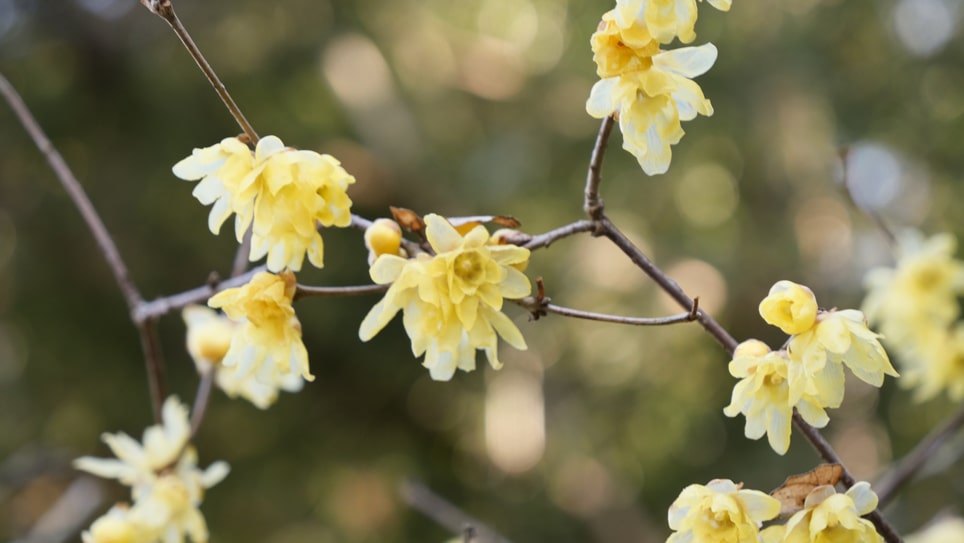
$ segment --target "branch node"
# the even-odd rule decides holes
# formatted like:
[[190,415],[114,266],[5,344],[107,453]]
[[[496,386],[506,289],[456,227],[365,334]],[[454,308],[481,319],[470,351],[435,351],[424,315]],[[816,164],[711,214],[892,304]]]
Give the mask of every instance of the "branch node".
[[699,296],[694,296],[693,303],[690,311],[688,321],[695,321],[699,319],[701,315],[699,308]]

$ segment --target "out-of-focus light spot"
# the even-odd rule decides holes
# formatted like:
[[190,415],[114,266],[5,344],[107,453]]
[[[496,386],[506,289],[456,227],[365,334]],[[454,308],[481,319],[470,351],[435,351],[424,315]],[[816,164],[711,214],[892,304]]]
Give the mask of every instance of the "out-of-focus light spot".
[[462,54],[460,69],[460,82],[465,90],[483,98],[494,100],[504,100],[516,95],[522,88],[524,81],[523,62],[518,48],[507,42],[488,38],[480,38],[472,43],[470,47]]
[[392,50],[399,77],[407,87],[417,92],[428,94],[440,91],[453,84],[456,78],[456,60],[450,43],[437,24],[425,17],[418,17],[408,30],[399,35]]
[[847,466],[858,480],[867,480],[879,473],[882,461],[890,460],[881,456],[886,456],[889,449],[889,444],[886,440],[886,432],[876,432],[874,426],[866,421],[855,421],[835,431],[832,440],[832,445],[841,457],[847,459]]
[[371,471],[353,470],[338,474],[328,494],[327,507],[344,530],[355,535],[372,535],[379,532],[396,517],[398,506],[393,488],[382,475]]
[[[712,314],[718,313],[725,305],[727,298],[727,286],[725,278],[715,267],[708,263],[697,259],[679,261],[666,270],[667,275],[676,281],[684,291],[691,297],[699,297],[699,304],[701,308]],[[677,313],[681,311],[680,306],[661,290],[660,297],[661,304],[666,310]]]
[[322,61],[322,71],[337,97],[348,107],[354,109],[370,109],[390,101],[393,96],[392,82],[387,64],[377,47],[368,38],[355,34],[349,34],[336,40],[325,50]]
[[846,184],[851,197],[858,206],[869,211],[877,211],[887,206],[898,193],[900,186],[901,165],[894,153],[887,147],[874,143],[860,143],[851,147],[846,154]]
[[[586,381],[596,386],[615,387],[622,387],[634,382],[644,358],[640,353],[653,353],[652,337],[649,342],[640,334],[627,337],[622,327],[601,323],[589,324],[572,318],[568,323],[571,337],[576,349],[579,367]],[[614,307],[596,304],[593,309],[601,312],[615,314],[632,314],[621,306]],[[600,346],[606,346],[603,355]]]
[[516,474],[524,472],[536,466],[542,458],[545,447],[545,415],[541,379],[525,373],[517,372],[513,373],[507,372],[496,375],[486,391],[485,408],[485,439],[487,453],[493,464],[506,473]]
[[957,19],[958,2],[951,3],[947,0],[901,0],[894,9],[893,14],[896,33],[902,45],[913,55],[924,57],[933,55],[942,49],[953,36]]
[[729,171],[714,162],[690,168],[675,187],[675,199],[681,215],[690,223],[702,227],[715,227],[728,220],[736,209],[739,199],[736,181]]
[[21,18],[21,16],[15,0],[0,0],[0,37],[2,37],[18,23]]
[[964,114],[964,96],[959,90],[964,87],[964,80],[959,72],[951,72],[941,67],[931,67],[926,71],[921,80],[921,94],[925,104],[935,119],[942,121],[950,121],[955,120]]
[[538,13],[532,3],[527,0],[487,0],[481,3],[477,18],[477,27],[482,34],[508,41],[520,49],[528,47],[535,39],[539,21]]
[[104,19],[111,20],[115,19],[125,14],[134,7],[136,3],[128,0],[76,0],[77,4],[89,12],[94,14]]
[[[576,283],[628,294],[637,290],[647,281],[645,274],[638,268],[614,245],[592,237],[582,236],[573,239],[574,247],[570,254],[569,270],[576,276]],[[652,256],[648,245],[638,233],[623,229],[626,234],[645,254]]]
[[551,480],[549,489],[550,497],[559,507],[568,512],[584,518],[593,516],[610,505],[613,499],[613,488],[614,484],[612,478],[604,466],[594,459],[583,457],[568,458]]
[[570,78],[548,89],[545,99],[540,102],[542,122],[557,133],[572,139],[580,140],[585,139],[598,131],[599,121],[590,117],[583,109],[572,105],[585,102],[589,95],[593,82],[582,78]]
[[827,197],[820,197],[806,200],[795,214],[794,225],[798,246],[805,261],[817,262],[820,271],[831,274],[838,273],[851,267],[850,255],[852,250],[852,230],[848,210],[839,200]]

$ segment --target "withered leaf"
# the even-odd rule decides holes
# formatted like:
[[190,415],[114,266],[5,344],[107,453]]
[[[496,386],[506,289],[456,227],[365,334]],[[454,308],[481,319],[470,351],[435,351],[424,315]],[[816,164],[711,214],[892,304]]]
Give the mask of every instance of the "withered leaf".
[[780,517],[788,516],[802,509],[807,495],[817,487],[827,485],[834,486],[842,479],[843,469],[839,464],[822,464],[808,472],[788,477],[782,485],[770,493],[772,497],[778,499],[781,504]]
[[453,226],[458,227],[468,224],[475,224],[492,223],[507,228],[518,228],[522,223],[512,216],[496,215],[477,215],[479,216],[459,217],[449,217],[448,220]]
[[390,210],[395,221],[405,230],[415,232],[420,232],[424,230],[425,224],[421,217],[413,211],[405,208],[390,206]]

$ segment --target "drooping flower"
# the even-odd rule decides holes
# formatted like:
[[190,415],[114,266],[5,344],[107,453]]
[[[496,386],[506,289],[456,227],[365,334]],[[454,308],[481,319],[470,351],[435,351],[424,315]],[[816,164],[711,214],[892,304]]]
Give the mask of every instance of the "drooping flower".
[[776,326],[789,335],[799,334],[812,328],[815,324],[818,308],[815,296],[809,288],[786,280],[780,280],[772,286],[767,296],[761,303],[759,307],[760,314],[767,323]]
[[190,427],[187,408],[173,396],[166,400],[162,410],[162,424],[149,427],[144,433],[143,445],[124,433],[104,434],[103,438],[117,458],[111,459],[84,457],[75,460],[74,467],[102,477],[115,479],[132,488],[132,505],[128,508],[118,507],[94,523],[89,532],[90,541],[105,543],[112,537],[131,537],[130,541],[183,541],[185,534],[196,543],[205,543],[208,538],[206,523],[198,508],[202,502],[204,491],[221,481],[230,470],[225,462],[216,462],[203,471],[198,468],[196,451],[189,445]]
[[301,390],[304,380],[300,373],[271,373],[269,382],[259,381],[253,371],[243,375],[239,370],[240,365],[225,366],[221,364],[230,347],[232,339],[239,325],[230,319],[206,307],[195,305],[191,305],[184,308],[182,315],[187,327],[187,347],[199,373],[206,374],[213,371],[216,384],[230,397],[242,397],[264,410],[276,401],[280,390],[295,392]]
[[221,363],[224,367],[235,367],[236,378],[241,379],[253,374],[261,383],[270,384],[281,382],[289,374],[299,375],[310,382],[315,378],[310,372],[307,351],[302,340],[301,326],[292,305],[296,284],[294,274],[287,272],[277,275],[261,271],[253,277],[249,283],[241,287],[224,290],[209,299],[208,306],[222,309],[238,325],[232,336],[230,346]]
[[701,89],[692,79],[706,72],[716,60],[717,50],[712,44],[661,51],[656,42],[649,39],[649,29],[636,23],[622,29],[616,19],[625,20],[618,9],[604,15],[603,20],[591,41],[598,74],[603,78],[594,85],[586,105],[587,111],[593,117],[601,119],[616,114],[624,139],[623,148],[635,155],[643,170],[649,175],[665,173],[671,160],[671,146],[679,142],[684,134],[680,122],[694,119],[698,113],[707,116],[713,113],[712,104],[705,98]]
[[515,266],[528,261],[529,250],[512,245],[494,245],[489,243],[490,236],[484,226],[477,225],[463,236],[443,217],[431,213],[424,218],[426,238],[435,254],[431,256],[423,253],[409,260],[393,254],[381,254],[370,268],[370,275],[376,284],[392,284],[384,298],[373,307],[361,324],[358,336],[366,342],[385,327],[399,311],[403,311],[403,322],[415,356],[425,355],[424,366],[428,368],[433,379],[449,381],[457,368],[467,371],[475,369],[476,349],[483,350],[490,364],[497,369],[502,366],[497,353],[498,335],[516,348],[526,349],[525,341],[515,324],[501,312],[503,300],[524,297],[530,293],[531,286],[527,278]]
[[917,400],[926,400],[946,389],[954,400],[964,398],[964,369],[957,368],[962,347],[954,321],[960,317],[958,298],[964,294],[964,261],[954,258],[956,240],[951,234],[941,234],[925,240],[918,232],[908,231],[898,236],[898,260],[895,268],[879,268],[869,271],[865,281],[868,289],[863,308],[871,322],[876,324],[884,335],[887,346],[894,351],[904,377],[901,382],[904,386],[917,388],[916,394]]
[[768,296],[760,303],[760,314],[768,323],[780,328],[791,336],[787,343],[789,402],[796,406],[807,395],[823,407],[837,408],[842,401],[844,392],[844,365],[851,369],[856,376],[871,385],[881,387],[885,375],[898,376],[878,340],[880,336],[869,329],[862,313],[856,310],[819,310],[815,297],[809,288],[784,280],[773,285]]
[[734,387],[731,402],[723,411],[730,418],[742,413],[746,416],[745,433],[747,438],[758,439],[766,433],[771,448],[781,456],[789,449],[793,409],[796,407],[805,420],[816,427],[822,428],[830,421],[821,404],[815,399],[805,394],[796,405],[790,402],[787,377],[789,362],[786,351],[771,351],[767,345],[757,340],[748,340],[738,346],[729,365],[730,374],[741,379]]
[[780,501],[757,490],[743,490],[741,485],[725,479],[717,479],[709,482],[706,486],[695,484],[686,487],[670,507],[668,517],[669,526],[675,532],[667,538],[667,543],[711,542],[740,543],[759,543],[760,524],[776,517],[780,510]]
[[860,517],[876,509],[878,500],[876,495],[871,489],[869,483],[859,481],[844,494],[838,494],[832,485],[817,486],[805,499],[804,508],[793,515],[785,524],[784,543],[878,543],[883,541],[871,522]]
[[250,260],[254,261],[266,256],[269,269],[278,273],[286,267],[296,271],[300,270],[305,256],[317,267],[323,267],[323,242],[316,223],[326,226],[347,226],[351,223],[350,210],[351,202],[345,190],[355,181],[332,156],[288,148],[276,136],[268,136],[259,140],[254,153],[236,138],[227,138],[214,146],[194,150],[192,155],[178,162],[173,169],[175,175],[188,181],[201,180],[192,193],[204,205],[213,204],[209,217],[209,229],[216,235],[225,220],[234,212],[236,238],[241,243],[245,231],[253,224]]

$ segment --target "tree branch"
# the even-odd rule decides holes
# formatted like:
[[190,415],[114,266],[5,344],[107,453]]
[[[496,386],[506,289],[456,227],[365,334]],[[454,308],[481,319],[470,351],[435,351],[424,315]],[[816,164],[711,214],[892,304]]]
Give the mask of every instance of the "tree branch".
[[205,415],[210,398],[211,392],[218,368],[217,366],[213,366],[207,371],[202,373],[191,412],[190,426],[191,430],[190,434],[192,438],[197,434]]
[[659,326],[690,322],[697,320],[699,315],[698,302],[694,300],[694,305],[691,311],[670,316],[662,317],[628,317],[580,310],[556,305],[549,303],[547,299],[540,300],[537,296],[530,296],[520,299],[508,300],[527,309],[535,320],[549,313],[553,313],[563,316],[595,321],[638,326]]
[[117,248],[113,239],[83,188],[60,154],[47,137],[17,92],[5,77],[0,73],[0,92],[32,139],[35,145],[45,158],[66,192],[82,216],[111,271],[130,311],[133,312],[140,302],[141,297]]
[[417,510],[452,532],[464,536],[467,532],[471,532],[470,540],[475,543],[511,543],[508,539],[463,511],[419,482],[409,480],[401,483],[399,491],[403,501],[411,507]]
[[584,220],[580,220],[552,230],[543,234],[517,240],[511,239],[506,241],[517,244],[525,248],[532,250],[543,248],[547,248],[556,241],[580,233],[592,231],[596,228],[594,221]]
[[934,429],[906,455],[900,460],[898,465],[877,484],[875,485],[881,507],[883,507],[895,496],[899,489],[911,480],[930,458],[934,456],[941,446],[957,433],[964,425],[964,406],[942,424]]
[[391,285],[380,285],[376,284],[370,285],[348,286],[332,287],[310,286],[298,284],[293,299],[295,301],[305,298],[312,297],[336,297],[355,296],[385,293]]
[[603,119],[592,151],[587,176],[587,180],[584,195],[584,210],[593,221],[597,221],[603,217],[604,203],[599,196],[599,189],[601,181],[601,170],[608,142],[614,123],[614,117],[610,116]]
[[174,11],[171,0],[139,0],[147,9],[167,22],[187,50],[235,120],[253,144],[257,144],[259,137],[251,125],[247,120],[211,66],[196,45],[188,32]]
[[158,318],[172,311],[180,309],[188,305],[204,302],[216,293],[226,289],[239,287],[247,283],[257,273],[265,271],[265,266],[259,266],[240,275],[224,281],[210,282],[208,284],[175,294],[158,298],[150,301],[144,302],[137,308],[135,319],[140,320]]

